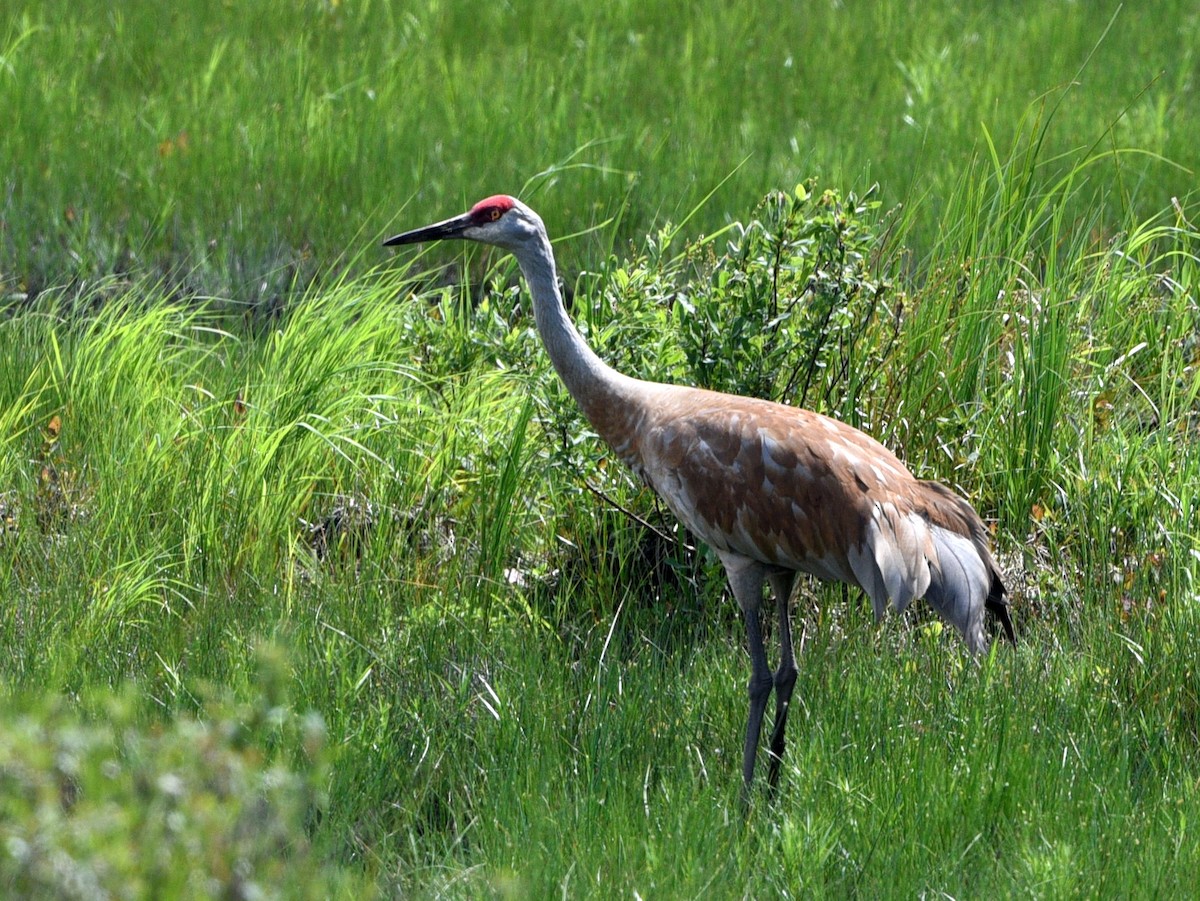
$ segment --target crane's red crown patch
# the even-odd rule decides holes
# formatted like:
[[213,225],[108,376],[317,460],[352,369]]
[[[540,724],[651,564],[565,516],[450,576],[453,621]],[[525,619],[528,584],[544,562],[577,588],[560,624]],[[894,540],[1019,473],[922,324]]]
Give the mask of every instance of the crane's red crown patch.
[[494,195],[478,202],[471,208],[470,213],[473,220],[477,222],[484,222],[495,221],[514,206],[514,199],[506,195]]

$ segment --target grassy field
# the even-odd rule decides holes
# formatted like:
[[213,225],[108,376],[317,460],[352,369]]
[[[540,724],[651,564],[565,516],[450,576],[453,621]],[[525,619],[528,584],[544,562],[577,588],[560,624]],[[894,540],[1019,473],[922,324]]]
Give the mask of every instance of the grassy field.
[[[1200,883],[1200,335],[1196,77],[1200,16],[1186,3],[1160,3],[1154,16],[1081,4],[812,4],[802,15],[749,7],[330,3],[95,7],[43,2],[0,18],[0,178],[0,347],[0,894],[24,897],[896,897],[1174,897]],[[449,251],[390,259],[374,245],[392,227],[423,224],[491,191],[518,189],[546,215],[582,330],[605,358],[629,373],[782,399],[837,415],[893,446],[916,472],[962,489],[991,524],[1022,641],[975,662],[922,610],[876,627],[858,592],[804,583],[795,616],[806,637],[780,797],[737,803],[748,660],[718,566],[593,438],[543,356],[509,258]]]
[[399,214],[424,220],[501,190],[536,201],[555,235],[575,234],[615,218],[615,224],[571,245],[579,267],[669,221],[680,222],[715,190],[688,227],[691,233],[709,232],[745,215],[766,192],[813,176],[859,192],[878,182],[885,206],[908,203],[917,221],[909,239],[924,252],[936,238],[944,205],[972,155],[986,156],[989,138],[1003,150],[1036,121],[1046,127],[1040,163],[1049,176],[1071,168],[1079,154],[1137,150],[1096,165],[1096,184],[1077,204],[1077,213],[1098,203],[1111,224],[1130,211],[1143,218],[1192,192],[1199,163],[1200,104],[1196,103],[1200,14],[1190,2],[1162,0],[1149,9],[1076,3],[813,3],[781,10],[778,4],[608,4],[305,2],[84,5],[58,0],[12,0],[0,21],[0,215],[0,287],[36,291],[67,278],[161,270],[181,290],[271,304],[290,286],[359,259]]

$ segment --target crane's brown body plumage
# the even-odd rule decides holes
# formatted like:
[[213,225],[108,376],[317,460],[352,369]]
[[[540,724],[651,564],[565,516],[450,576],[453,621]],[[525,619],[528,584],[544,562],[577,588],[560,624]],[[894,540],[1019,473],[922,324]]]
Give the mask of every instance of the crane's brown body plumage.
[[[391,238],[391,245],[455,236],[494,244],[514,252],[530,287],[538,328],[555,368],[601,438],[661,496],[673,513],[719,555],[746,620],[752,666],[750,710],[743,756],[744,787],[750,787],[765,704],[772,689],[776,692],[775,724],[770,741],[769,784],[777,784],[789,703],[796,675],[788,605],[796,571],[858,586],[871,598],[877,618],[922,596],[961,634],[972,653],[985,648],[984,611],[996,615],[1009,639],[1015,640],[1000,573],[991,555],[986,528],[970,504],[942,484],[916,479],[895,455],[863,432],[821,414],[758,399],[633,379],[612,370],[588,348],[566,315],[557,284],[553,257],[541,218],[512,197],[496,196],[480,202],[464,215]],[[767,666],[760,627],[763,582],[769,582],[776,597],[781,629],[781,664],[773,674]]]
[[[720,554],[859,586],[869,595],[880,617],[889,604],[899,610],[925,595],[943,565],[945,550],[939,551],[938,534],[966,539],[962,552],[978,556],[982,571],[979,589],[993,601],[993,580],[1003,592],[982,522],[970,505],[943,485],[916,479],[893,453],[863,432],[820,414],[767,401],[692,388],[629,380],[619,401],[610,397],[590,418],[599,435],[661,496],[671,510],[690,530]],[[938,610],[960,630],[972,651],[983,648],[982,609],[970,604],[957,618],[954,610]],[[584,411],[596,406],[589,398]]]

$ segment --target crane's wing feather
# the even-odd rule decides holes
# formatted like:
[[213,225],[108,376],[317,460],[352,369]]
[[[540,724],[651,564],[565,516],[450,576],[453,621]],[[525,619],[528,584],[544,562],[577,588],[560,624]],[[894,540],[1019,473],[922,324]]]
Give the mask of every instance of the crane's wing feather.
[[860,543],[851,547],[848,553],[850,565],[859,584],[872,600],[876,618],[882,618],[889,603],[898,611],[904,611],[913,599],[924,596],[930,584],[930,567],[928,561],[936,556],[928,525],[920,516],[910,511],[902,511],[895,502],[875,501]]
[[915,599],[925,597],[945,620],[957,628],[973,651],[985,646],[982,620],[985,607],[996,612],[1007,630],[1007,610],[985,528],[970,504],[940,483],[917,480],[890,451],[860,431],[818,414],[772,403],[690,389],[663,387],[650,424],[640,432],[637,467],[686,526],[720,553],[858,585],[870,596],[877,618],[890,606],[901,612]]

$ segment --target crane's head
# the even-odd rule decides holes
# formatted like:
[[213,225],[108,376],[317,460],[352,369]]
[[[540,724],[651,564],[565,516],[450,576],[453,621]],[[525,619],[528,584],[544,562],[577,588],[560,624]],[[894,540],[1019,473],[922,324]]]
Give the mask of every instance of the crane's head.
[[396,235],[383,242],[385,246],[405,245],[427,241],[456,238],[470,240],[492,245],[514,252],[545,237],[544,225],[536,213],[516,199],[506,195],[494,195],[478,202],[468,212],[440,222]]

